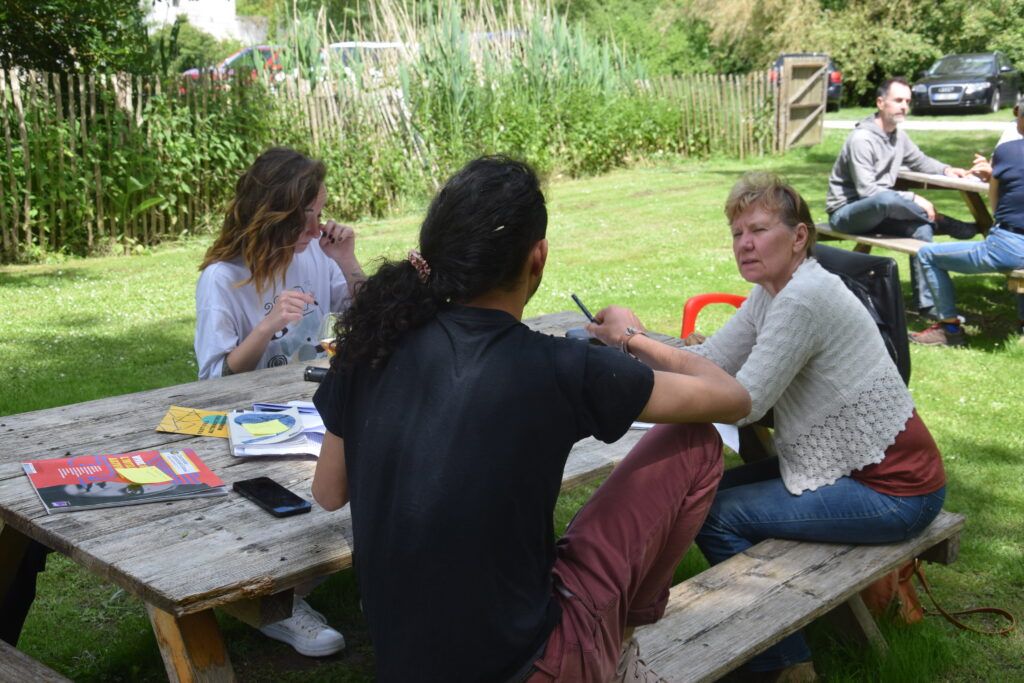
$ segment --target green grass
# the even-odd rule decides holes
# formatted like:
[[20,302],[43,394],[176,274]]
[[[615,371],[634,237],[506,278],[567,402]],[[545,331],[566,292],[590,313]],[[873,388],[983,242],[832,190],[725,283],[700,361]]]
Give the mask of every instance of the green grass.
[[[739,173],[754,166],[784,173],[807,198],[818,220],[823,220],[825,181],[846,131],[827,131],[824,144],[780,157],[742,162],[722,159],[644,167],[581,180],[551,179],[548,185],[551,251],[544,284],[527,309],[526,316],[573,308],[568,294],[575,292],[594,310],[612,303],[632,306],[650,328],[677,334],[682,303],[691,294],[712,291],[746,293],[750,287],[737,276],[721,206]],[[4,297],[0,298],[1,415],[193,380],[196,372],[192,349],[194,284],[207,239],[163,247],[146,256],[68,261],[57,265],[0,268]],[[972,338],[968,349],[913,348],[911,390],[943,453],[949,480],[947,509],[968,514],[959,561],[948,567],[927,567],[936,594],[947,609],[996,604],[1024,617],[1024,563],[1020,530],[1024,527],[1024,438],[1020,425],[1024,346],[1013,339],[1013,303],[1002,275],[956,276],[957,294]],[[29,654],[79,681],[163,681],[163,667],[141,603],[56,554],[41,577],[40,595],[19,645]],[[809,630],[818,670],[830,681],[1024,681],[1024,634],[993,638],[958,631],[939,619],[930,619],[910,629],[884,626],[892,647],[888,657],[840,645],[826,626]],[[242,681],[372,680],[372,653],[350,571],[330,578],[310,599],[346,636],[348,647],[341,655],[323,660],[308,660],[226,615],[219,616],[235,669]],[[358,252],[365,263],[382,253],[398,257],[414,244],[421,210],[410,215],[358,224]],[[952,163],[963,163],[975,149],[991,149],[998,133],[916,133],[911,134],[927,153]],[[583,488],[561,497],[556,528],[563,528],[591,491]],[[927,192],[941,210],[965,218],[967,210],[955,192]],[[681,579],[707,566],[698,552],[691,550],[678,572]],[[701,330],[714,330],[730,313],[711,308],[700,319]],[[906,257],[897,256],[908,298]],[[924,323],[911,316],[909,326],[919,330]]]

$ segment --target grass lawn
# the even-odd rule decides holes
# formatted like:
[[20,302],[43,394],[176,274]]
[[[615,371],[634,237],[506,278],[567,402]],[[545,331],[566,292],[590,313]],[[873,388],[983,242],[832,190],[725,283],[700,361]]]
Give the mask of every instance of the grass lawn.
[[[527,316],[573,308],[569,293],[576,292],[593,311],[612,303],[633,307],[649,328],[678,334],[682,302],[692,294],[711,291],[746,293],[751,287],[736,274],[721,206],[740,172],[755,167],[781,172],[802,192],[821,221],[827,176],[847,131],[826,130],[824,144],[768,159],[688,161],[616,172],[591,179],[551,178],[548,187],[551,250],[544,284],[526,311]],[[0,416],[193,380],[197,372],[192,349],[196,269],[209,238],[165,246],[146,256],[68,261],[62,264],[0,268],[0,352],[5,361],[0,376]],[[996,604],[1024,617],[1024,494],[1024,433],[1020,425],[1024,346],[1015,341],[1013,300],[1001,275],[956,276],[957,295],[971,335],[969,349],[912,348],[911,390],[942,451],[949,479],[947,509],[968,514],[959,561],[949,567],[931,566],[927,570],[937,596],[947,609]],[[78,681],[164,681],[163,665],[141,603],[56,554],[41,577],[39,595],[18,647]],[[892,645],[889,656],[842,647],[824,625],[810,630],[817,668],[829,681],[1024,681],[1024,634],[1019,630],[1007,637],[989,637],[958,631],[942,620],[931,618],[912,628],[883,627]],[[347,636],[348,648],[336,657],[310,661],[225,615],[219,616],[238,678],[249,681],[372,681],[372,650],[360,615],[353,576],[348,572],[331,577],[310,599]],[[376,255],[399,256],[415,244],[419,214],[358,224],[358,254],[370,268]],[[976,150],[990,151],[998,133],[913,132],[912,136],[928,154],[964,166]],[[968,213],[956,192],[926,191],[940,210],[965,219]],[[589,493],[585,490],[564,495],[557,512],[561,529]],[[714,330],[730,313],[711,307],[700,317],[699,330]],[[681,577],[700,571],[706,564],[693,550],[678,570]],[[907,297],[907,258],[897,255]],[[920,330],[924,323],[911,315],[909,327]]]

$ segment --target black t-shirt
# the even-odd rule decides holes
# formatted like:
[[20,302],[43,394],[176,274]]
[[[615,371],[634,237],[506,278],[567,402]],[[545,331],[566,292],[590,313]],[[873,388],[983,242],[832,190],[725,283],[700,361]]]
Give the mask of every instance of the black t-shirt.
[[379,678],[383,681],[501,681],[511,676],[543,645],[561,613],[552,595],[551,572],[555,556],[552,516],[567,455],[575,441],[592,435],[609,443],[621,437],[645,406],[653,386],[652,370],[615,350],[533,332],[504,311],[455,306],[403,337],[382,369],[329,374],[313,398],[329,430],[344,440],[354,533],[354,559],[364,611],[374,643]]

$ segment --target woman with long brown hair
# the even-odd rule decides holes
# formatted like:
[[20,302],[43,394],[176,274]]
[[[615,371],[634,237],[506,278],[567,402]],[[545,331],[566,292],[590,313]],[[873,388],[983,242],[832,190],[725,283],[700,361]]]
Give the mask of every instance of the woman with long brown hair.
[[[238,180],[219,236],[205,254],[196,291],[197,318],[195,344],[200,380],[310,359],[317,356],[318,334],[324,315],[344,309],[356,284],[366,278],[354,253],[354,229],[331,220],[321,223],[321,213],[326,202],[325,165],[288,148],[272,148],[263,153]],[[327,656],[344,648],[344,637],[303,599],[320,582],[312,581],[296,587],[291,617],[260,628],[266,636],[288,643],[305,656]]]
[[289,148],[272,148],[263,153],[236,182],[235,195],[229,203],[221,233],[205,255],[196,292],[197,319],[195,345],[200,380],[315,358],[320,323],[325,314],[343,309],[355,284],[365,278],[354,252],[354,229],[331,220],[321,224],[321,213],[326,201],[325,166]]

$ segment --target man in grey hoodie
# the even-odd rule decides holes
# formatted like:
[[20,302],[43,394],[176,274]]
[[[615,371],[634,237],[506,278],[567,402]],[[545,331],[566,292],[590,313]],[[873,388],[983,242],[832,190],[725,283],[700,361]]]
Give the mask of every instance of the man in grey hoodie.
[[[969,239],[977,233],[975,223],[967,223],[937,213],[929,200],[913,192],[892,190],[899,171],[903,165],[915,171],[958,177],[966,176],[968,170],[949,166],[924,154],[898,126],[905,120],[911,97],[910,86],[904,78],[889,78],[878,89],[876,102],[879,112],[859,122],[847,138],[831,172],[826,204],[830,224],[834,230],[849,234],[880,233],[932,242],[934,234],[948,234],[958,239]],[[933,301],[915,256],[910,259],[914,304],[923,315],[934,315]]]

